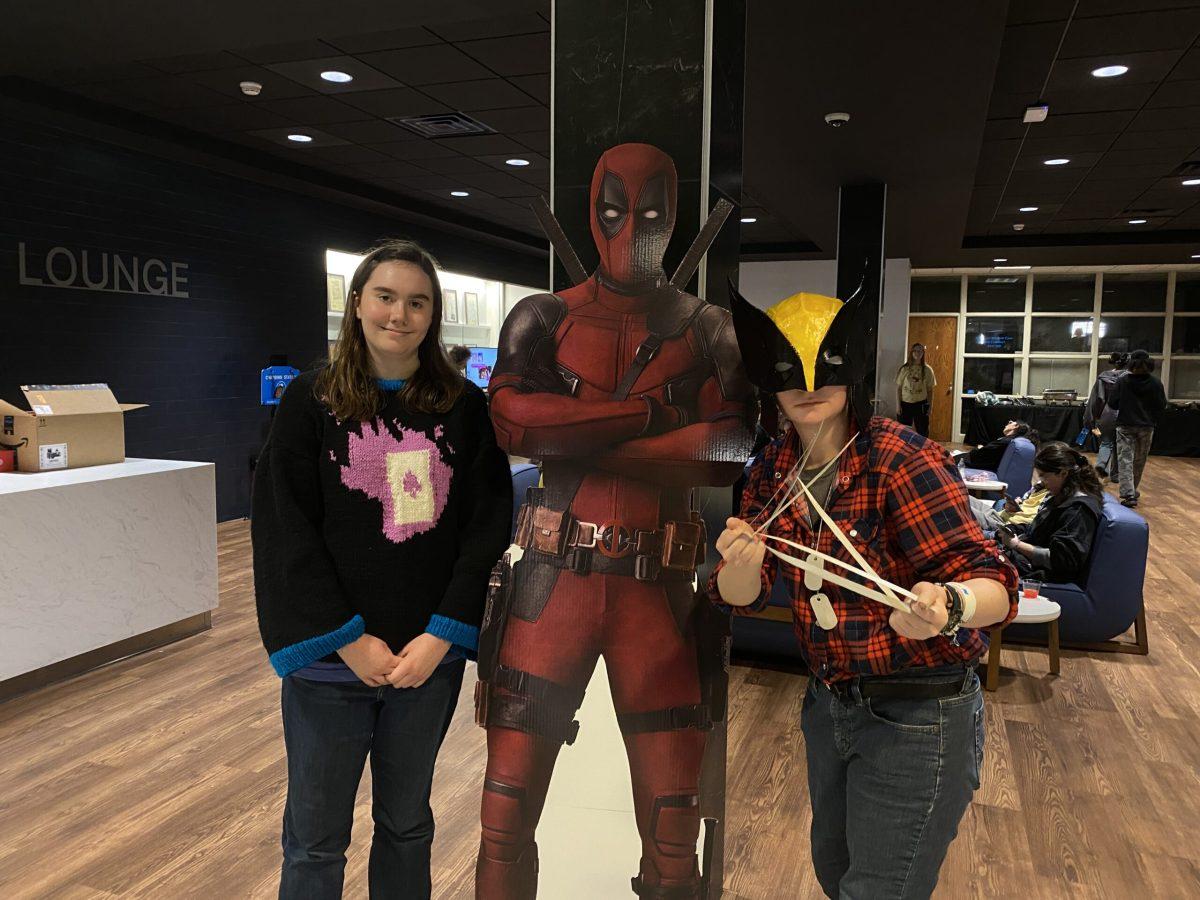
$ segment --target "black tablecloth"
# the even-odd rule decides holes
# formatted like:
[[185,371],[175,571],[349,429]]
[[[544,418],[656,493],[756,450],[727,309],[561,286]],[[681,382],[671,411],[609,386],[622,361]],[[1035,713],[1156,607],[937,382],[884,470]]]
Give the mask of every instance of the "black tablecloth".
[[[1017,419],[1028,423],[1037,430],[1043,441],[1059,440],[1072,444],[1082,428],[1084,404],[1058,406],[1003,404],[985,406],[969,403],[965,441],[969,444],[984,444],[1001,436],[1004,427],[1010,420]],[[1181,456],[1200,456],[1200,409],[1170,406],[1156,429],[1151,450],[1152,455]],[[1098,447],[1096,439],[1091,434],[1083,449],[1094,452]]]

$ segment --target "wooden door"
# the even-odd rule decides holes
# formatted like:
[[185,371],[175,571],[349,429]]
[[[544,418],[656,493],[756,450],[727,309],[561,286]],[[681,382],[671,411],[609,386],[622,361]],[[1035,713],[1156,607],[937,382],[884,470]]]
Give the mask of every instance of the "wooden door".
[[942,316],[914,316],[909,318],[906,354],[914,343],[923,343],[926,348],[926,362],[934,371],[938,383],[933,393],[930,420],[930,438],[945,443],[950,441],[953,416],[955,364],[958,316],[954,315]]

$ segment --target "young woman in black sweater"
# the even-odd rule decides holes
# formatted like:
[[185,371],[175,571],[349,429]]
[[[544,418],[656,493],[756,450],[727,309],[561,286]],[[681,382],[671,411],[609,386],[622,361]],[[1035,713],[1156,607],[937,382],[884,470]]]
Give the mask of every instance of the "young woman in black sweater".
[[998,530],[995,536],[1022,577],[1058,583],[1079,583],[1083,576],[1102,512],[1103,492],[1095,471],[1087,457],[1062,442],[1050,442],[1041,446],[1034,460],[1035,482],[1041,482],[1049,492],[1034,519],[1020,537],[1010,531]]
[[454,370],[441,344],[442,294],[433,259],[414,243],[396,241],[368,253],[351,280],[348,307],[331,363],[296,378],[283,396],[256,471],[252,523],[256,596],[261,637],[282,685],[282,712],[288,763],[288,794],[284,817],[280,898],[340,898],[357,789],[368,754],[372,765],[374,830],[369,867],[370,896],[430,897],[429,862],[434,826],[429,800],[434,763],[458,698],[466,658],[475,652],[490,568],[509,543],[513,491],[506,458],[496,445],[484,394]]

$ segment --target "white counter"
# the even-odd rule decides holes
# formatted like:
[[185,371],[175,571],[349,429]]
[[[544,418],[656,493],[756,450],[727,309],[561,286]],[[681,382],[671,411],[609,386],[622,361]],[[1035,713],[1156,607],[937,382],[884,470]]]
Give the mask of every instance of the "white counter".
[[130,458],[122,463],[43,473],[0,473],[0,682],[84,654],[141,636],[208,613],[218,605],[214,464]]

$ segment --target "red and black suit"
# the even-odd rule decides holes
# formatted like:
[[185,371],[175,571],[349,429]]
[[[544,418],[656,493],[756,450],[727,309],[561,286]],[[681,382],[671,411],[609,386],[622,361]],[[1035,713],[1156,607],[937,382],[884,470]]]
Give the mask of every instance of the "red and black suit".
[[[601,257],[598,271],[573,289],[525,298],[505,321],[490,389],[497,440],[509,453],[543,461],[543,484],[522,510],[517,538],[525,553],[512,570],[507,610],[485,619],[477,716],[488,729],[488,762],[482,806],[482,840],[477,872],[477,897],[494,900],[536,896],[537,854],[534,836],[558,751],[575,737],[574,715],[600,655],[604,656],[632,775],[637,825],[642,838],[641,871],[633,886],[642,897],[698,898],[699,882],[694,849],[699,829],[699,776],[705,739],[713,714],[702,687],[694,624],[698,611],[691,579],[705,539],[689,499],[693,486],[734,483],[751,447],[752,398],[728,312],[670,286],[661,263],[675,221],[677,177],[671,159],[653,146],[626,143],[604,153],[593,175],[591,230]],[[487,638],[495,640],[495,665],[483,666]]]

